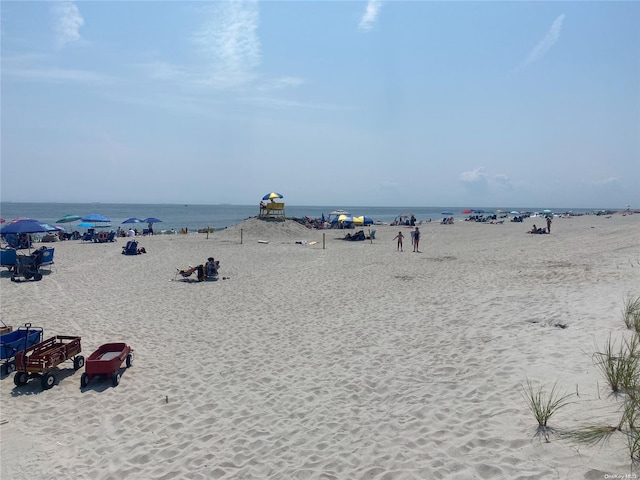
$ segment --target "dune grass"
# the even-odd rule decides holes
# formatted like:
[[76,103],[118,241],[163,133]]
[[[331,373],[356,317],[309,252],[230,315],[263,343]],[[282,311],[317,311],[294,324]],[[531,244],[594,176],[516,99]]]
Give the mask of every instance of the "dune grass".
[[527,403],[531,412],[532,412],[538,423],[538,427],[535,436],[542,437],[548,442],[550,441],[550,435],[555,430],[549,426],[548,423],[552,416],[561,408],[571,403],[569,400],[572,394],[561,394],[558,388],[557,381],[548,393],[543,386],[534,387],[531,381],[527,380],[526,384],[522,388],[521,394]]
[[636,330],[635,331],[640,333],[640,296],[635,296],[635,297],[630,294],[628,294],[625,298],[623,307],[622,316],[624,322],[628,329]]
[[622,314],[625,325],[634,332],[631,338],[623,339],[618,347],[610,335],[603,349],[592,354],[594,363],[604,377],[614,396],[623,401],[618,425],[590,425],[572,430],[552,430],[547,424],[554,412],[568,404],[570,395],[560,395],[556,383],[549,393],[545,393],[542,387],[535,389],[529,380],[521,393],[539,423],[537,435],[542,435],[548,442],[550,433],[554,431],[579,443],[593,445],[606,442],[615,434],[623,434],[626,439],[629,456],[634,466],[640,464],[640,297],[629,295],[625,299]]
[[623,340],[618,349],[610,336],[603,350],[594,354],[594,362],[596,366],[601,372],[610,387],[613,394],[628,393],[632,393],[636,391],[640,374],[640,365],[638,361],[640,354],[640,338],[635,334],[630,340]]

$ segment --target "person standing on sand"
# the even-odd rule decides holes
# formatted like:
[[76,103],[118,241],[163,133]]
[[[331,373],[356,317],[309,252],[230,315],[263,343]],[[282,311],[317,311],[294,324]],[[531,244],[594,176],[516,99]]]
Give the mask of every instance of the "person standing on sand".
[[546,219],[547,229],[547,233],[551,234],[550,230],[552,221],[550,216],[547,216]]
[[397,239],[397,251],[403,251],[403,243],[402,241],[404,237],[401,231],[400,230],[398,234],[394,239],[394,240]]
[[419,244],[420,236],[420,232],[418,227],[415,227],[415,230],[413,234],[413,240],[414,250],[412,251],[420,253],[419,250]]

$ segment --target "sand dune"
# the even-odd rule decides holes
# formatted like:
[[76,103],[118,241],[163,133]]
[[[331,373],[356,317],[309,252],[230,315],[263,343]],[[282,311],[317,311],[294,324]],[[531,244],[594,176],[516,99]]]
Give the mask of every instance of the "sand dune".
[[[125,341],[135,349],[135,361],[115,389],[108,380],[94,381],[83,391],[69,361],[56,369],[57,385],[43,392],[38,381],[16,388],[11,375],[0,380],[1,478],[186,479],[332,479],[602,478],[629,473],[630,465],[622,437],[595,448],[552,437],[550,444],[533,439],[537,425],[519,392],[526,379],[579,394],[551,420],[560,428],[617,421],[618,403],[608,395],[590,354],[610,335],[621,338],[628,333],[619,317],[625,293],[640,294],[640,214],[609,218],[589,216],[555,220],[553,235],[527,235],[532,223],[493,225],[458,222],[453,225],[422,224],[421,254],[412,252],[407,228],[404,252],[396,252],[394,239],[399,227],[378,226],[375,241],[351,242],[336,240],[342,232],[310,230],[294,222],[264,222],[254,218],[213,234],[163,235],[139,239],[148,254],[121,256],[122,241],[110,244],[55,243],[56,270],[38,282],[11,283],[6,271],[0,279],[2,320],[17,327],[27,322],[43,327],[46,335],[81,335],[85,357],[105,342]],[[204,262],[209,255],[221,261],[221,279],[216,282],[173,281],[175,269]]]

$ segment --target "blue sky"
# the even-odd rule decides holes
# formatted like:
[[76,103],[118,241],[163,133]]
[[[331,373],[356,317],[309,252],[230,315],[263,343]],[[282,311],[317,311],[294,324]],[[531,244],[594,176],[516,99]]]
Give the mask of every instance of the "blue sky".
[[483,206],[640,207],[640,2],[447,2],[374,0],[367,2],[348,1],[48,2],[1,2],[1,201],[241,204],[257,203],[263,193],[279,191],[291,205]]

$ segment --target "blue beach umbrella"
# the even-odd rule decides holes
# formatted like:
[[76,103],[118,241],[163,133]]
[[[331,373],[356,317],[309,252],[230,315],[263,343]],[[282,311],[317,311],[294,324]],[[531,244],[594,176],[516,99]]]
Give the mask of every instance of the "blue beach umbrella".
[[87,222],[82,222],[77,225],[78,227],[89,228],[95,228],[95,226],[93,223]]
[[122,224],[137,223],[141,223],[144,222],[140,219],[133,217],[131,217],[122,222]]
[[283,198],[283,195],[275,192],[272,192],[267,194],[261,199],[264,200],[270,200],[279,199]]
[[144,223],[162,223],[162,220],[159,219],[154,217],[149,217],[142,220],[140,220]]
[[100,214],[97,214],[93,213],[95,214],[90,214],[81,218],[82,222],[109,222],[112,221],[108,218]]
[[42,232],[55,231],[57,228],[30,218],[19,218],[8,223],[0,229],[0,235],[11,234],[38,233]]
[[442,211],[441,214],[446,215],[453,215],[453,212],[448,210],[444,210],[446,211]]

